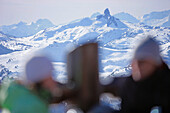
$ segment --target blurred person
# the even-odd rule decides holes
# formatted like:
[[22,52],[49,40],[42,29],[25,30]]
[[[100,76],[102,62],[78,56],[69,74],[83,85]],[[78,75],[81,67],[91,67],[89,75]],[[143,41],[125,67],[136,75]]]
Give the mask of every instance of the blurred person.
[[141,42],[136,49],[134,55],[132,62],[132,75],[128,77],[123,77],[115,78],[113,82],[110,84],[106,86],[105,91],[110,91],[115,95],[121,97],[122,100],[120,113],[150,113],[153,107],[158,107],[160,112],[163,113],[170,113],[170,70],[168,67],[161,58],[160,53],[159,46],[152,36],[149,36]]
[[28,60],[28,62],[26,64],[24,69],[25,73],[25,80],[19,81],[15,81],[8,83],[6,83],[2,84],[0,91],[0,106],[3,108],[2,113],[4,112],[15,113],[48,113],[48,105],[53,99],[53,97],[57,97],[61,95],[61,91],[55,86],[57,86],[55,82],[52,78],[53,72],[53,66],[51,62],[47,57],[43,56],[35,56]]

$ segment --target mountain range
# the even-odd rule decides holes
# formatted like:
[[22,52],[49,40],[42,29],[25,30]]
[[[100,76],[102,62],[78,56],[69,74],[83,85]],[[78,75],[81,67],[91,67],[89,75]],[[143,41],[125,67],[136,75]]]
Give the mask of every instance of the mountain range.
[[[48,54],[52,60],[55,67],[55,79],[62,82],[66,82],[67,78],[66,65],[66,55],[72,50],[76,47],[80,46],[85,43],[92,42],[99,42],[99,67],[100,77],[103,79],[109,76],[128,76],[131,72],[131,68],[130,63],[133,55],[133,51],[135,47],[140,41],[147,34],[153,35],[155,39],[159,42],[161,48],[161,52],[163,59],[166,63],[170,65],[170,27],[151,26],[144,24],[133,18],[130,18],[131,15],[125,14],[128,15],[128,21],[119,19],[118,18],[119,15],[125,15],[123,13],[116,15],[118,16],[111,15],[109,9],[105,9],[103,13],[96,13],[89,17],[86,17],[63,25],[53,26],[46,28],[31,36],[17,37],[10,34],[0,32],[0,49],[3,48],[7,53],[0,53],[0,79],[4,80],[7,78],[19,78],[20,74],[23,70],[22,62],[30,53],[37,52],[36,49],[44,53],[42,54]],[[149,16],[145,16],[145,18],[149,18],[150,14]]]
[[142,22],[147,25],[154,26],[155,26],[170,27],[170,24],[168,24],[170,20],[169,18],[170,14],[170,10],[165,10],[167,11],[153,12],[152,12],[148,14],[146,14],[142,17],[141,22]]
[[[115,21],[119,21],[119,20],[123,22],[136,23],[143,23],[143,24],[151,26],[170,27],[170,10],[161,11],[157,12],[152,12],[148,14],[146,14],[140,18],[137,19],[137,18],[132,15],[128,13],[122,12],[115,14],[112,16],[107,8],[104,13],[105,15],[105,17],[101,15],[102,14],[98,12],[93,14],[90,18],[97,18],[97,19],[105,21],[107,18],[107,26],[116,26],[115,22],[122,25],[123,27],[127,26],[122,24],[124,23],[117,22]],[[6,34],[10,35],[14,37],[26,37],[31,36],[37,33],[42,30],[46,29],[47,28],[56,26],[50,20],[46,19],[40,19],[35,22],[29,23],[22,22],[22,21],[17,24],[10,25],[6,25],[0,26],[0,31]],[[75,22],[74,20],[73,23]],[[82,23],[83,25],[83,20]],[[104,19],[102,18],[106,18]],[[80,18],[79,20],[81,20]],[[120,25],[119,26],[120,28]]]
[[17,24],[10,25],[6,25],[0,26],[0,31],[1,31],[6,34],[16,37],[27,37],[35,34],[41,30],[43,30],[47,28],[55,26],[47,19],[40,19],[35,22],[31,22],[33,23],[28,24],[24,22],[22,22],[22,21]]

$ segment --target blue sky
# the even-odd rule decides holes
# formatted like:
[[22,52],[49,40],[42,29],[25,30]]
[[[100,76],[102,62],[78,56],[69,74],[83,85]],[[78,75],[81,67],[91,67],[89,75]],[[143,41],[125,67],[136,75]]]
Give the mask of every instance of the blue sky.
[[66,23],[71,21],[77,19],[90,16],[94,13],[97,12],[103,13],[103,12],[105,8],[109,8],[111,14],[115,14],[121,12],[126,12],[131,14],[137,17],[139,17],[147,13],[149,13],[153,11],[159,11],[166,10],[170,9],[170,0],[0,0],[0,25],[7,25],[17,23],[20,21],[28,22],[29,23],[33,21],[35,22],[37,20],[41,18],[45,18],[50,20],[56,25]]

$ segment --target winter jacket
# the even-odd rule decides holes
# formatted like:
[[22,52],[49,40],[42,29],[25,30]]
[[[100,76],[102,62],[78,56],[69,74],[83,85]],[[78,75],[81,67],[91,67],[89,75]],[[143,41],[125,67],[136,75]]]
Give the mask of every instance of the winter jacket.
[[11,113],[47,113],[48,111],[48,107],[46,102],[38,97],[38,96],[26,88],[26,87],[15,82],[9,82],[11,83],[6,83],[2,84],[0,91],[0,106],[4,109],[8,110]]

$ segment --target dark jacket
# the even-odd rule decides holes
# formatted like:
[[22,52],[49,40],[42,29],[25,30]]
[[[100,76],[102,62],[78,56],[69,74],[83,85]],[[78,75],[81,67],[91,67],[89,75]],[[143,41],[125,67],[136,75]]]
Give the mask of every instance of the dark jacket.
[[115,79],[110,87],[111,89],[112,87],[112,93],[122,98],[121,109],[120,113],[150,113],[151,109],[156,106],[158,106],[162,109],[162,113],[170,113],[170,70],[166,64],[165,64],[159,68],[148,78],[144,80],[137,82],[135,82],[132,78],[132,76],[127,77],[115,78]]

